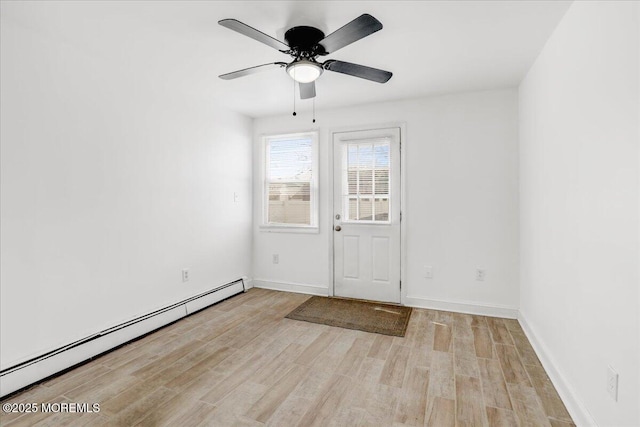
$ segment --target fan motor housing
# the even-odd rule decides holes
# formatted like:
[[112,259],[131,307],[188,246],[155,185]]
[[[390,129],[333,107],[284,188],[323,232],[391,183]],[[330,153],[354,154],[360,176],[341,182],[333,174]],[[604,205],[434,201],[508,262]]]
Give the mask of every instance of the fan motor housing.
[[315,54],[320,54],[324,53],[324,49],[317,43],[324,38],[324,33],[320,30],[316,28],[308,26],[296,26],[286,31],[284,37],[290,47],[295,50],[302,52],[311,52],[316,48]]

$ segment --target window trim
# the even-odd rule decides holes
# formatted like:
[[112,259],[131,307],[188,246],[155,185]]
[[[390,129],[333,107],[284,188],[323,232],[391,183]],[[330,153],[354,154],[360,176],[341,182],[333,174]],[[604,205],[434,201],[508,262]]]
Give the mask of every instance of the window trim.
[[[319,136],[317,131],[306,131],[304,132],[276,134],[263,135],[261,138],[261,146],[262,150],[261,161],[261,186],[261,222],[258,228],[262,231],[267,232],[312,233],[319,233],[319,189],[318,185],[319,165],[319,146],[318,142]],[[310,225],[298,224],[290,224],[268,223],[268,186],[267,177],[269,156],[268,155],[268,145],[271,140],[280,140],[304,138],[310,136],[312,149],[312,171],[310,183]]]

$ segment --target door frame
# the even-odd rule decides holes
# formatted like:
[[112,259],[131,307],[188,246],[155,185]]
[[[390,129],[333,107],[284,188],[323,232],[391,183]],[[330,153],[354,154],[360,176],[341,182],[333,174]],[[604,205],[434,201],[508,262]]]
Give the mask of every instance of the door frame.
[[327,138],[328,154],[328,171],[329,181],[328,185],[330,189],[329,200],[330,207],[326,224],[329,236],[328,239],[329,243],[328,247],[329,257],[329,279],[328,296],[335,296],[334,253],[334,243],[333,223],[335,211],[334,199],[334,134],[339,133],[367,131],[379,130],[391,128],[399,128],[400,134],[400,209],[401,216],[400,227],[400,280],[401,284],[400,295],[400,305],[406,305],[407,285],[404,281],[406,274],[406,256],[407,252],[406,247],[407,242],[405,225],[406,221],[406,159],[407,141],[406,122],[389,122],[387,123],[375,124],[356,126],[333,128],[329,129]]

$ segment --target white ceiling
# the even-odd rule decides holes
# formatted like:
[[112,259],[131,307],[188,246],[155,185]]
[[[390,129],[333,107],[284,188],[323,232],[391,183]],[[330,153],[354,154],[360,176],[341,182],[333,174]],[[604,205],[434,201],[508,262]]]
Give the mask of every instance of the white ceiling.
[[[387,84],[381,84],[327,71],[317,81],[316,109],[425,96],[436,94],[517,86],[568,7],[571,1],[537,1],[328,1],[180,2],[158,1],[124,2],[2,2],[2,16],[50,36],[61,38],[90,55],[115,64],[118,69],[176,96],[205,96],[212,102],[253,117],[285,113],[292,110],[293,82],[281,68],[229,81],[220,80],[217,75],[256,65],[277,61],[288,61],[289,56],[216,24],[219,19],[234,18],[281,40],[286,29],[298,25],[316,26],[328,34],[363,13],[369,13],[382,22],[384,29],[326,57],[389,70],[395,74]],[[313,102],[296,100],[299,111],[309,109]]]

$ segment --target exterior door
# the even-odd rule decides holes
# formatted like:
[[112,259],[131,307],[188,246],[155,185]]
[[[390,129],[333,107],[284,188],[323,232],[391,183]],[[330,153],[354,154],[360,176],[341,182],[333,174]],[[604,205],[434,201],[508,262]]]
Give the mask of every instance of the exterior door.
[[333,214],[334,260],[334,296],[398,303],[401,301],[400,284],[401,247],[400,219],[400,127],[375,130],[333,133],[334,155],[334,210]]

